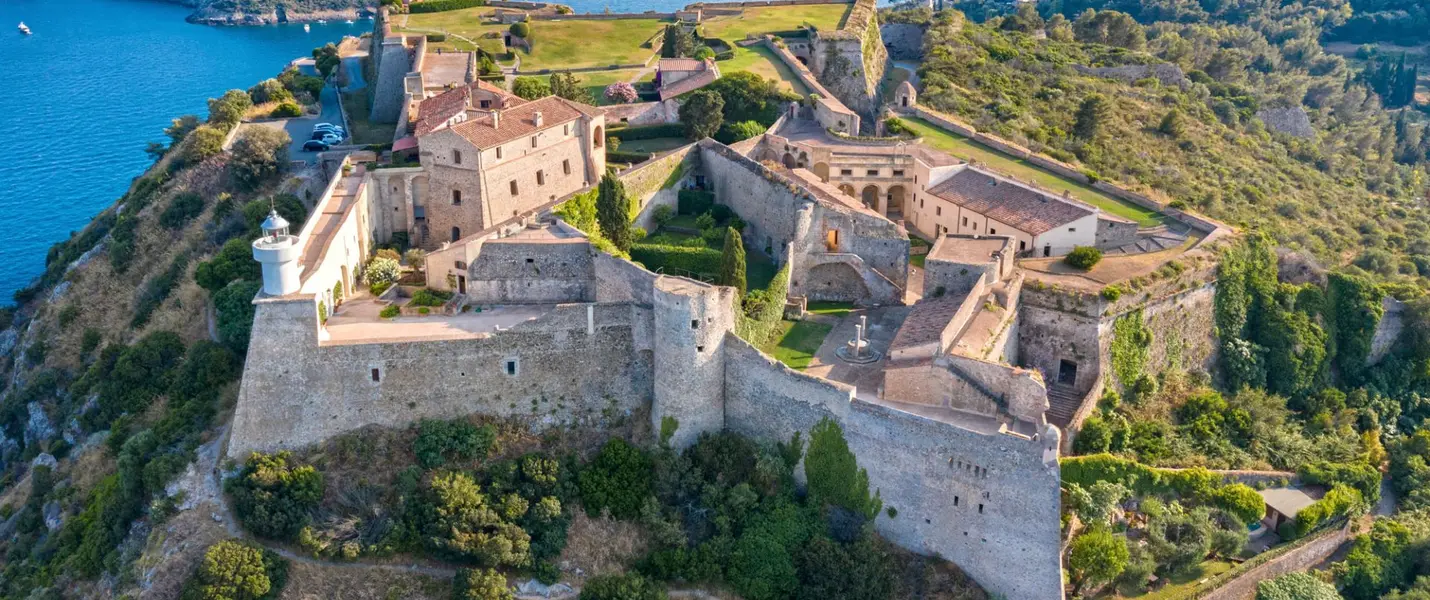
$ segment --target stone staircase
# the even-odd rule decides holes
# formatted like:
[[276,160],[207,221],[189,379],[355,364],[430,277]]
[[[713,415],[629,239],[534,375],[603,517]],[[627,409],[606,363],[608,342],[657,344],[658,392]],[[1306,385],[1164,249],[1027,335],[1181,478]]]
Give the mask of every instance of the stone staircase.
[[1047,389],[1050,406],[1045,415],[1047,421],[1062,429],[1066,429],[1080,408],[1083,396],[1075,391],[1072,387],[1060,384],[1050,384]]

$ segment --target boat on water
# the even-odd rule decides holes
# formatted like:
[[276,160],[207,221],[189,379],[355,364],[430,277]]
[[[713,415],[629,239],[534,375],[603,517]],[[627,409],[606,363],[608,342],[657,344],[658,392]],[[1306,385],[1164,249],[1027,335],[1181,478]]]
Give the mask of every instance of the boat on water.
[[311,32],[311,28],[310,24],[305,23],[303,26],[305,32]]
[[316,20],[318,24],[326,24],[327,22],[327,21],[323,19]]
[[355,23],[355,21],[351,19],[347,20],[345,22],[350,25]]
[[33,34],[31,30],[24,22],[20,22],[18,26],[19,32],[25,35]]

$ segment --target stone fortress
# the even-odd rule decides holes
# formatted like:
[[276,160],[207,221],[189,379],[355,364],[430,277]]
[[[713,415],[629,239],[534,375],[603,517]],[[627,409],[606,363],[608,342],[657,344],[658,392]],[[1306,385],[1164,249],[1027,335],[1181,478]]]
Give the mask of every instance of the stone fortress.
[[[1135,314],[1156,332],[1149,367],[1207,365],[1214,358],[1211,319],[1215,264],[1208,246],[1230,232],[1212,222],[1168,213],[1169,225],[1147,227],[906,140],[852,138],[820,104],[792,105],[765,134],[730,146],[704,139],[617,173],[639,210],[634,223],[650,228],[656,208],[676,205],[680,189],[702,188],[744,220],[747,247],[789,270],[787,313],[799,318],[809,301],[840,301],[864,308],[836,325],[808,370],[791,370],[735,334],[739,300],[734,289],[658,273],[595,248],[584,233],[555,217],[556,206],[592,189],[604,171],[604,115],[595,108],[553,97],[527,102],[486,83],[408,94],[398,107],[411,134],[421,166],[379,165],[370,153],[350,153],[326,163],[332,180],[298,233],[274,218],[253,250],[265,270],[227,455],[302,447],[369,425],[401,427],[417,420],[480,414],[525,418],[535,427],[602,426],[618,416],[648,417],[653,430],[676,423],[672,444],[685,448],[704,432],[727,429],[768,441],[785,440],[827,418],[837,420],[888,508],[874,524],[894,544],[953,561],[989,591],[1012,600],[1062,598],[1059,456],[1102,390],[1115,322]],[[402,238],[428,250],[424,271],[427,288],[454,292],[452,303],[425,316],[378,317],[398,287],[377,298],[351,293],[374,247]],[[1095,246],[1108,252],[1118,282],[1140,281],[1118,298],[1101,293],[1108,283],[1064,267],[1058,258],[1076,246]],[[933,241],[921,269],[911,269],[911,231]],[[1152,276],[1175,261],[1179,276]]]

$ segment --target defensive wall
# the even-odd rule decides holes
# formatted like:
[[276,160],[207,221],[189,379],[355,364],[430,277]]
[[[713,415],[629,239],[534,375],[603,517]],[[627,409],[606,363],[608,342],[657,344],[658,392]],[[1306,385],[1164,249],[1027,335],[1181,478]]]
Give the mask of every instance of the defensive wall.
[[858,135],[861,129],[862,115],[844,105],[837,96],[823,85],[808,68],[786,47],[775,41],[772,36],[767,35],[761,42],[779,58],[812,93],[808,110],[812,111],[813,118],[828,130]]
[[[845,104],[868,119],[872,119],[880,105],[880,85],[889,58],[880,34],[875,0],[857,0],[839,28],[832,31],[812,30],[810,38],[811,48],[810,56],[811,68],[830,91]],[[849,133],[859,133],[858,129]]]
[[396,121],[402,111],[402,105],[405,101],[404,79],[413,69],[411,50],[407,46],[405,36],[392,31],[388,7],[379,7],[374,23],[373,43],[378,47],[374,50],[372,60],[376,60],[377,77],[374,83],[372,106],[370,118],[373,122],[383,123]]

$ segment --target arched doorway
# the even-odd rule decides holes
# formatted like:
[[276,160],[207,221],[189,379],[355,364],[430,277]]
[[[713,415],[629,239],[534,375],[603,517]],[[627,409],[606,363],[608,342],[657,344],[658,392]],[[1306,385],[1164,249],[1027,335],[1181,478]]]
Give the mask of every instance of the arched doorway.
[[785,153],[782,159],[782,164],[787,168],[792,169],[796,167],[796,160],[794,156],[789,153]]
[[841,192],[852,198],[852,197],[856,197],[855,188],[851,185],[847,183],[843,183],[838,186]]
[[601,148],[604,144],[604,138],[603,127],[597,126],[594,131],[593,136],[593,148]]
[[864,188],[861,193],[861,197],[864,204],[871,209],[877,212],[879,209],[879,189],[874,185],[869,185]]
[[812,169],[813,173],[821,179],[821,181],[827,183],[829,180],[829,168],[827,163],[820,162],[814,164]]
[[809,163],[808,162],[808,155],[805,151],[801,151],[797,163],[798,166],[802,168],[807,168]]
[[886,195],[887,201],[885,214],[888,218],[896,220],[903,218],[904,210],[905,191],[903,186],[899,185],[889,187]]

